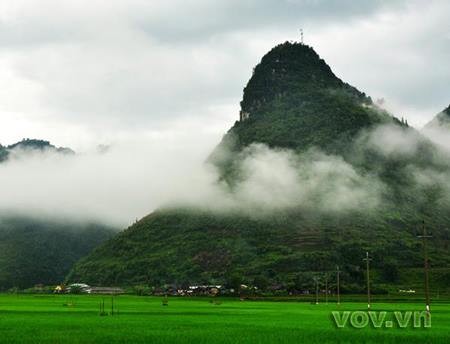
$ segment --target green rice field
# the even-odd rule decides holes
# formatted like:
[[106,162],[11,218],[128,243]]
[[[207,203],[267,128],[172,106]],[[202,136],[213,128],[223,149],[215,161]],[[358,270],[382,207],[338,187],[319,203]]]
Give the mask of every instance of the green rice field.
[[[414,328],[411,324],[405,328],[401,328],[396,325],[391,328],[369,326],[359,329],[348,324],[341,329],[336,326],[331,313],[336,310],[343,311],[367,310],[364,302],[342,303],[339,307],[334,303],[314,305],[308,302],[285,301],[281,302],[267,301],[241,301],[237,299],[225,298],[212,299],[208,298],[169,298],[168,305],[164,306],[160,297],[117,296],[114,299],[114,314],[111,315],[111,297],[87,295],[19,295],[0,294],[0,343],[194,343],[410,343],[450,343],[450,304],[446,302],[434,303],[432,307],[431,328]],[[377,302],[372,305],[372,311],[386,311],[389,319],[394,311],[422,311],[423,303],[387,303]],[[104,315],[100,315],[100,305],[104,302]]]

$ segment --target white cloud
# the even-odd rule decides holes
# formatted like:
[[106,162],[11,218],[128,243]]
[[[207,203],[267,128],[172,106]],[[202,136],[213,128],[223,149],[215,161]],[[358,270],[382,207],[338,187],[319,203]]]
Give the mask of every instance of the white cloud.
[[[374,176],[362,176],[340,157],[326,155],[317,151],[311,151],[300,156],[289,150],[273,150],[263,145],[253,144],[242,152],[238,169],[241,176],[235,188],[231,189],[219,183],[217,170],[203,162],[207,152],[196,149],[191,144],[179,145],[178,137],[170,139],[166,136],[164,140],[158,138],[125,142],[113,146],[105,153],[94,152],[81,155],[62,155],[49,152],[15,151],[10,160],[0,165],[0,211],[39,216],[64,217],[81,220],[96,220],[122,226],[162,206],[193,206],[216,211],[241,211],[251,215],[269,213],[274,210],[296,208],[326,212],[338,212],[359,209],[372,209],[378,205],[383,187]],[[205,142],[197,141],[195,145],[201,145]]]
[[263,145],[255,144],[248,147],[242,154],[244,158],[240,167],[244,176],[243,180],[235,186],[236,192],[233,197],[237,205],[241,205],[243,209],[247,208],[268,211],[274,209],[302,208],[318,212],[337,212],[360,209],[372,209],[378,206],[383,190],[383,186],[375,176],[370,175],[364,176],[357,172],[354,167],[338,156],[330,156],[315,150],[299,155],[289,150],[273,150]]
[[[271,149],[261,144],[253,144],[243,150],[236,158],[234,185],[230,187],[219,179],[218,171],[205,162],[211,142],[203,139],[209,135],[197,135],[188,125],[181,131],[119,141],[104,153],[94,152],[68,156],[47,152],[42,153],[17,151],[10,160],[0,164],[0,212],[24,213],[28,215],[66,217],[82,220],[98,220],[121,226],[125,225],[149,213],[156,208],[172,206],[191,206],[223,212],[240,211],[252,216],[270,215],[273,210],[298,209],[314,213],[341,213],[356,210],[374,210],[386,205],[383,200],[391,192],[377,172],[378,165],[368,171],[360,168],[362,156],[356,154],[350,158],[351,163],[338,156],[325,154],[313,147],[305,153],[298,154],[291,150]],[[357,150],[374,149],[386,157],[404,162],[401,168],[409,175],[413,176],[418,184],[408,186],[412,188],[441,185],[445,202],[450,201],[450,193],[448,152],[436,150],[429,156],[419,155],[419,147],[425,139],[414,131],[391,126],[382,126],[364,134],[355,144]],[[230,154],[225,149],[221,154]]]
[[367,138],[367,143],[369,147],[374,148],[385,156],[394,158],[399,157],[412,157],[416,154],[418,149],[425,141],[419,132],[405,128],[389,125],[385,125],[377,128],[370,132]]

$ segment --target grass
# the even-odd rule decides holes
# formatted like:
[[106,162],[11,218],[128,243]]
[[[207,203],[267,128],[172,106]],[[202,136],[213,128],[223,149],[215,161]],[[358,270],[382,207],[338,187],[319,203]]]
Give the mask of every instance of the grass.
[[[331,311],[337,309],[337,305],[332,303],[315,305],[303,302],[243,301],[224,298],[215,304],[210,302],[210,298],[169,298],[168,306],[162,306],[162,298],[156,297],[116,296],[114,303],[119,314],[103,316],[99,315],[102,296],[81,295],[77,296],[53,295],[11,295],[1,294],[0,299],[0,343],[169,343],[347,343],[450,343],[450,304],[444,302],[433,305],[432,328],[372,328],[356,329],[349,326],[341,329],[336,328],[331,318]],[[423,303],[380,303],[373,303],[373,310],[383,310],[390,311],[423,310]],[[365,310],[365,303],[343,303],[338,310]],[[111,297],[105,297],[105,312],[110,313]]]

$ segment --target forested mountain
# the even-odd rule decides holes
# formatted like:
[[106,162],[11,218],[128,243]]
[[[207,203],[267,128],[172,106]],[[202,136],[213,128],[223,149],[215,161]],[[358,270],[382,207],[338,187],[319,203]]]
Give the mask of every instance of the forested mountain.
[[[78,222],[67,219],[38,218],[29,214],[25,210],[19,215],[12,215],[9,211],[3,210],[0,214],[0,291],[12,288],[27,288],[32,287],[36,284],[54,284],[61,283],[75,262],[88,253],[95,247],[112,236],[114,232],[113,228],[101,224]],[[16,154],[40,152],[52,152],[60,154],[75,154],[70,148],[58,148],[46,141],[33,139],[25,139],[21,141],[6,147],[0,145],[0,169]]]
[[1,215],[0,220],[0,291],[15,287],[20,288],[32,287],[36,284],[54,284],[61,283],[73,264],[81,257],[85,255],[98,245],[112,236],[113,232],[111,228],[93,223],[83,224],[65,220],[59,220],[39,219],[31,217]]
[[[149,284],[155,286],[166,284],[224,283],[230,285],[242,283],[255,285],[262,289],[278,286],[291,290],[311,288],[311,275],[333,271],[338,264],[343,271],[343,283],[346,290],[358,291],[363,289],[363,258],[367,249],[373,258],[375,286],[386,289],[390,286],[421,287],[422,256],[417,236],[424,223],[433,234],[430,245],[435,285],[445,288],[450,281],[449,257],[450,231],[450,156],[448,152],[437,148],[417,131],[375,105],[368,96],[340,80],[312,48],[303,44],[287,42],[275,47],[261,59],[244,91],[240,117],[207,160],[217,169],[218,184],[237,205],[228,209],[217,200],[215,207],[191,206],[159,209],[96,249],[76,265],[68,277],[70,281],[115,285]],[[262,191],[269,195],[268,200],[259,199]],[[272,176],[271,183],[267,183],[267,175]],[[243,198],[239,196],[243,190],[247,192]]]

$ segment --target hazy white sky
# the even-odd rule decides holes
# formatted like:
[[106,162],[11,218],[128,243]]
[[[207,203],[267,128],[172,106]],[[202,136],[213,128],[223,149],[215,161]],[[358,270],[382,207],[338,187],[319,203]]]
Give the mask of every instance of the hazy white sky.
[[0,143],[9,144],[25,137],[48,139],[58,146],[69,146],[77,150],[84,150],[94,145],[112,143],[138,137],[184,145],[177,138],[185,140],[195,136],[194,143],[212,147],[237,118],[242,90],[251,74],[252,69],[273,45],[288,40],[299,40],[299,27],[304,29],[306,43],[313,46],[328,63],[337,75],[375,98],[385,97],[388,108],[408,119],[410,123],[419,127],[450,103],[450,23],[450,1],[442,0],[381,1],[319,0],[168,0],[164,1],[144,0],[39,0],[2,0],[0,7]]

